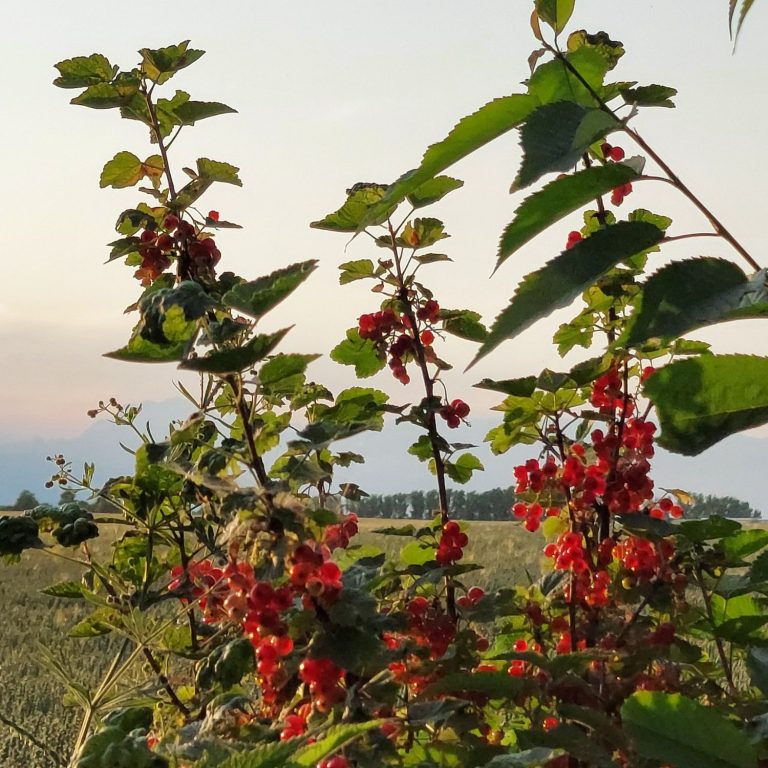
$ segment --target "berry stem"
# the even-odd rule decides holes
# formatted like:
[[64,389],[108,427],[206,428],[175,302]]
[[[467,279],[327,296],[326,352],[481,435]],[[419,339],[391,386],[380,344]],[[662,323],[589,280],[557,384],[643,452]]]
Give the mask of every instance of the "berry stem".
[[[401,265],[401,256],[396,245],[396,232],[389,219],[387,223],[390,237],[390,244],[398,282],[398,296],[410,326],[416,358],[422,377],[427,402],[432,404],[434,400],[434,382],[429,372],[418,328],[418,321],[408,296],[408,290]],[[435,466],[435,473],[437,481],[441,521],[444,526],[450,519],[448,498],[445,475],[445,466],[440,447],[440,438],[437,426],[435,410],[430,407],[427,419],[427,430]],[[455,588],[450,578],[446,576],[446,608],[451,619],[456,620],[456,607]]]
[[634,130],[628,127],[625,121],[618,117],[567,58],[564,54],[545,42],[545,47],[577,78],[595,100],[601,110],[607,113],[620,125],[622,130],[642,148],[666,174],[670,182],[702,213],[712,226],[716,234],[723,238],[745,259],[752,269],[759,272],[760,266],[749,253],[716,216],[693,192],[650,145]]

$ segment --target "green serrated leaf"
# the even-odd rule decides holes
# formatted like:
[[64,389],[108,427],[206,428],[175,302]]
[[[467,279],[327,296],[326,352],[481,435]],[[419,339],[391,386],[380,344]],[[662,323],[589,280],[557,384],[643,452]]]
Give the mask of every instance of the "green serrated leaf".
[[360,378],[367,378],[378,372],[386,365],[386,361],[379,352],[376,344],[371,339],[362,339],[357,328],[351,328],[346,333],[346,339],[336,346],[330,353],[331,359],[340,364],[354,366],[356,375]]
[[627,699],[621,709],[622,724],[636,752],[646,757],[681,768],[757,768],[757,755],[746,735],[714,708],[702,705],[680,694],[642,691],[634,694]]
[[348,197],[342,207],[322,219],[311,223],[309,227],[336,232],[355,232],[364,226],[382,224],[394,211],[394,206],[383,207],[376,216],[370,216],[371,210],[378,206],[387,189],[387,185],[373,184],[360,184],[348,191]]
[[471,480],[474,471],[478,470],[482,471],[484,468],[479,458],[472,454],[468,453],[464,453],[454,461],[445,461],[445,468],[446,472],[453,481],[461,484],[465,484]]
[[655,273],[647,280],[637,301],[636,310],[618,343],[624,346],[637,346],[652,338],[671,339],[701,327],[727,321],[768,316],[768,293],[766,289],[767,271],[763,270],[749,280],[738,266],[727,260],[708,257],[670,263]]
[[54,597],[70,599],[83,599],[85,596],[85,589],[80,582],[69,581],[65,581],[47,587],[41,590],[42,593]]
[[374,275],[374,266],[372,260],[368,259],[361,259],[343,263],[338,267],[341,271],[339,278],[339,283],[343,285],[354,281],[371,277]]
[[381,219],[385,212],[393,209],[420,186],[464,157],[521,124],[537,105],[537,99],[521,93],[497,99],[485,105],[474,113],[462,119],[451,131],[446,138],[428,148],[419,167],[404,174],[388,188],[379,202],[370,209],[355,228],[359,231]]
[[407,195],[407,199],[411,206],[416,209],[436,203],[448,194],[464,185],[463,181],[447,176],[437,176],[420,185],[420,186]]
[[671,99],[677,94],[677,90],[673,88],[654,84],[652,85],[621,89],[620,94],[626,103],[641,106],[651,106],[673,108],[675,106]]
[[[606,74],[610,67],[610,59],[598,48],[585,46],[566,54],[566,58],[571,67],[558,58],[543,64],[534,71],[528,82],[528,93],[538,99],[541,104],[548,104],[559,101],[570,101],[591,107],[597,106],[592,91],[600,92]],[[579,78],[573,73],[573,68],[579,73]]]
[[515,336],[539,319],[549,314],[556,309],[566,306],[598,278],[617,264],[636,254],[655,246],[663,238],[663,233],[653,225],[643,222],[620,222],[596,232],[561,254],[542,268],[528,275],[519,286],[510,304],[497,318],[473,363],[486,355],[503,341]]
[[129,362],[154,363],[161,363],[182,360],[187,346],[186,342],[172,343],[160,343],[147,340],[136,333],[126,346],[112,352],[107,353],[103,356],[113,359]]
[[259,383],[263,391],[270,396],[278,395],[293,394],[299,386],[303,385],[305,371],[310,362],[317,359],[321,355],[311,354],[278,354],[264,364],[259,371]]
[[329,755],[339,750],[352,741],[371,730],[378,728],[386,721],[382,720],[371,720],[361,723],[345,724],[333,726],[321,737],[312,744],[303,747],[296,752],[291,759],[291,763],[302,768],[311,768],[320,762]]
[[768,422],[768,358],[744,355],[708,355],[674,362],[656,371],[645,384],[645,392],[655,405],[662,428],[659,444],[671,451],[688,455],[696,455],[731,434]]
[[185,101],[185,102],[177,107],[174,111],[179,120],[181,125],[194,125],[197,121],[216,116],[226,114],[236,113],[236,110],[224,104],[216,102]]
[[260,318],[273,308],[294,291],[315,269],[317,265],[317,260],[307,260],[277,270],[268,275],[253,281],[238,283],[225,293],[222,299],[222,303],[256,319]]
[[571,16],[574,8],[575,0],[536,0],[535,7],[539,17],[551,26],[558,35],[563,30]]
[[86,87],[101,83],[107,83],[112,80],[118,69],[112,66],[107,58],[100,54],[93,54],[89,56],[79,56],[59,62],[55,66],[61,75],[52,82],[56,86],[62,88],[75,88]]
[[421,700],[441,694],[453,694],[458,696],[462,694],[483,694],[495,699],[516,699],[523,690],[527,683],[524,679],[512,677],[504,671],[489,672],[462,672],[450,673],[441,678],[436,682],[426,688],[415,700]]
[[478,342],[484,341],[487,336],[488,331],[480,320],[481,316],[479,313],[469,310],[441,310],[440,317],[443,323],[443,329],[447,332],[455,336],[465,339]]
[[271,334],[258,334],[245,344],[239,347],[212,352],[203,357],[188,357],[179,364],[179,368],[220,375],[239,372],[250,368],[263,359],[277,346],[290,329],[286,328]]
[[197,169],[199,177],[208,182],[219,182],[232,184],[238,186],[242,186],[242,182],[238,175],[239,168],[225,162],[211,160],[207,158],[199,158],[197,161]]
[[118,153],[109,161],[105,165],[100,176],[100,186],[104,188],[110,186],[114,188],[124,188],[133,186],[140,181],[143,177],[141,160],[131,152],[125,151]]
[[193,63],[203,55],[205,51],[188,48],[189,40],[177,44],[158,49],[152,49],[144,48],[139,51],[142,57],[142,71],[152,81],[159,84],[165,83],[179,71]]
[[542,189],[524,200],[515,213],[515,218],[503,232],[499,246],[496,269],[513,253],[526,243],[557,221],[586,204],[593,202],[595,198],[637,178],[637,172],[622,163],[613,163],[603,166],[595,166],[550,182]]
[[585,107],[570,101],[562,101],[538,107],[526,120],[521,130],[521,144],[524,155],[520,169],[511,188],[513,192],[531,184],[547,173],[555,171],[568,171],[574,167],[582,156],[594,142],[620,127],[621,123],[601,109]]

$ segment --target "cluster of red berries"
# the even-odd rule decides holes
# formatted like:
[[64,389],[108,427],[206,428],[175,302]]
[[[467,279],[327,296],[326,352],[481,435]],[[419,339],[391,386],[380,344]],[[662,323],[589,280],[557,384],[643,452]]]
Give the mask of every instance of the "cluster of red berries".
[[646,582],[655,577],[666,579],[669,569],[668,563],[674,552],[674,543],[668,539],[663,539],[656,544],[644,538],[633,536],[628,536],[615,545],[613,553],[623,567],[636,580],[640,582]]
[[456,428],[460,426],[462,420],[466,418],[470,413],[470,409],[469,405],[460,399],[455,399],[442,407],[439,412],[440,416],[446,421],[449,428]]
[[322,601],[329,606],[337,600],[342,588],[341,577],[341,571],[338,566],[327,558],[329,553],[328,548],[317,544],[305,543],[298,546],[291,557],[291,567],[289,573],[289,579],[292,586],[299,590],[304,590],[303,601],[306,607],[311,609],[313,599],[322,597]]
[[612,414],[617,411],[626,416],[631,416],[634,410],[634,403],[631,397],[625,397],[621,375],[618,367],[615,366],[594,381],[589,402],[603,414]]
[[319,712],[328,712],[334,704],[343,701],[347,695],[343,684],[346,672],[334,664],[331,660],[323,658],[305,658],[299,666],[299,677],[307,685],[315,707]]
[[605,435],[602,430],[594,430],[591,436],[594,449],[602,465],[613,466],[613,470],[606,475],[606,486],[602,494],[604,502],[612,514],[625,514],[639,512],[645,503],[653,497],[653,482],[650,478],[650,459],[654,454],[653,440],[656,428],[654,423],[637,418],[627,420],[620,436],[613,431]]
[[346,548],[349,544],[351,538],[357,534],[359,529],[358,522],[358,516],[354,514],[345,515],[340,523],[327,526],[324,531],[323,544],[331,551],[340,548]]
[[[180,253],[186,253],[189,259],[189,271],[194,276],[210,275],[222,256],[214,239],[196,230],[193,224],[178,217],[174,214],[168,214],[163,221],[164,232],[159,232],[153,229],[145,229],[139,237],[141,244],[138,250],[143,261],[134,276],[145,286],[150,284],[171,265],[172,259]],[[208,216],[215,221],[218,217],[218,213],[212,210]]]
[[449,566],[460,560],[463,556],[463,548],[467,546],[468,542],[468,537],[466,533],[462,532],[458,523],[454,521],[449,521],[443,525],[441,535],[436,552],[435,557],[436,561],[442,566]]
[[547,482],[552,480],[556,477],[559,468],[554,458],[550,455],[542,468],[539,461],[535,459],[529,459],[524,464],[514,468],[514,474],[516,482],[515,493],[524,493],[530,491],[534,493],[541,493],[544,489]]
[[625,152],[621,147],[613,146],[607,142],[604,142],[601,146],[601,151],[605,159],[616,162],[622,161],[625,157]]
[[473,608],[485,595],[484,590],[478,586],[474,586],[467,590],[467,593],[459,598],[456,603],[459,607],[466,608]]
[[435,659],[442,657],[448,649],[456,634],[456,622],[444,610],[438,601],[431,602],[421,595],[410,600],[407,606],[407,626],[408,638],[420,646],[428,649],[430,658]]
[[[382,357],[389,357],[388,364],[394,377],[404,385],[410,383],[410,377],[407,372],[405,364],[408,358],[414,356],[416,347],[416,335],[418,331],[413,329],[407,315],[398,316],[393,309],[387,308],[378,312],[361,315],[358,319],[358,332],[361,338],[373,341],[377,346]],[[416,318],[428,324],[433,324],[439,321],[440,308],[437,301],[429,299],[416,309]],[[431,328],[424,328],[418,335],[426,362],[432,362],[437,359],[432,346],[435,336]]]
[[524,522],[524,526],[528,531],[533,532],[539,529],[543,517],[556,517],[560,515],[561,509],[553,506],[545,508],[537,502],[530,503],[518,502],[513,505],[511,512],[514,516]]

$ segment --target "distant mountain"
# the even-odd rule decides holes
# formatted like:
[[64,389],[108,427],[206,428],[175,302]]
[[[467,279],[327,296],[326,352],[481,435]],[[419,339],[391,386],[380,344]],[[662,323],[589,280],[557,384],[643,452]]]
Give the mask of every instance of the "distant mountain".
[[[58,499],[59,489],[46,490],[43,485],[53,471],[53,466],[45,460],[47,455],[62,453],[78,468],[87,461],[96,463],[96,482],[131,471],[134,458],[120,447],[119,440],[131,447],[135,446],[131,431],[98,420],[77,437],[49,440],[39,437],[28,440],[7,440],[0,443],[0,503],[12,503],[22,489],[30,489],[42,502]],[[745,501],[768,516],[768,489],[763,479],[768,439],[738,434],[724,441],[697,457],[683,457],[659,451],[654,461],[654,478],[657,488],[677,488],[692,492],[734,497]],[[344,450],[355,451],[366,457],[366,463],[338,471],[339,482],[353,481],[370,493],[392,493],[431,488],[431,477],[423,464],[405,452],[418,435],[418,431],[408,425],[397,427],[389,425],[380,433],[368,433],[350,438],[339,444]],[[473,419],[472,428],[456,430],[456,440],[478,444],[477,452],[486,469],[476,474],[470,487],[477,491],[513,485],[513,467],[526,459],[536,456],[536,446],[518,446],[502,456],[493,456],[482,441],[487,430],[498,422],[493,416]],[[189,404],[180,398],[159,403],[146,403],[139,420],[143,425],[148,419],[158,440],[165,435],[169,421],[189,415]]]

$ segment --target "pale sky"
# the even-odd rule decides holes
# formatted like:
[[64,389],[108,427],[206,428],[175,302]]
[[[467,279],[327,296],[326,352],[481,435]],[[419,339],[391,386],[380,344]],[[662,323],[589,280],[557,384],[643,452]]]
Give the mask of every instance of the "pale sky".
[[[172,150],[172,161],[189,166],[201,155],[239,165],[245,188],[213,187],[201,203],[247,228],[221,234],[222,266],[253,279],[289,262],[318,257],[321,269],[271,316],[272,329],[295,323],[285,349],[328,353],[362,312],[377,309],[377,298],[360,285],[338,286],[336,265],[351,258],[377,257],[366,238],[359,238],[345,251],[346,237],[308,229],[308,223],[341,205],[345,189],[357,181],[389,182],[417,164],[426,146],[443,137],[458,119],[495,97],[521,90],[534,42],[528,24],[528,0],[393,0],[383,3],[337,0],[186,2],[37,2],[9,4],[1,33],[6,88],[0,132],[3,172],[3,289],[0,298],[0,343],[5,371],[0,388],[0,438],[77,435],[89,425],[85,411],[112,394],[127,403],[173,397],[174,366],[135,366],[99,357],[125,343],[136,317],[121,314],[141,288],[120,262],[103,266],[117,213],[143,199],[135,190],[99,190],[101,166],[119,150],[151,154],[141,125],[120,120],[116,111],[96,111],[67,105],[76,92],[53,88],[54,62],[98,51],[126,69],[138,60],[135,50],[190,40],[208,54],[169,83],[198,99],[223,101],[240,111],[186,128]],[[767,168],[764,39],[768,21],[765,3],[755,4],[735,56],[727,34],[727,0],[578,0],[571,28],[604,29],[628,49],[613,78],[671,85],[679,90],[676,110],[645,110],[634,125],[762,263],[767,264],[764,230]],[[516,134],[510,134],[449,171],[467,183],[428,214],[443,218],[452,237],[444,246],[456,263],[435,267],[429,280],[443,306],[479,309],[489,323],[506,304],[521,276],[558,254],[576,218],[522,249],[490,281],[498,236],[523,197],[506,193],[519,163]],[[562,366],[549,343],[554,328],[574,313],[573,309],[543,321],[519,339],[506,343],[463,379],[453,377],[451,395],[464,397],[479,411],[497,399],[467,386],[485,376],[504,378],[538,372],[544,365]],[[624,204],[674,216],[673,235],[702,229],[701,217],[665,187],[645,184]],[[717,343],[717,350],[768,354],[768,337],[757,323],[745,322],[697,336]],[[686,255],[731,255],[727,247],[709,239],[667,246],[656,262]],[[322,360],[311,368],[312,376],[337,390],[355,384],[353,371]],[[443,354],[461,371],[473,355],[473,344],[456,342]],[[384,374],[368,381],[406,400],[415,398]]]

